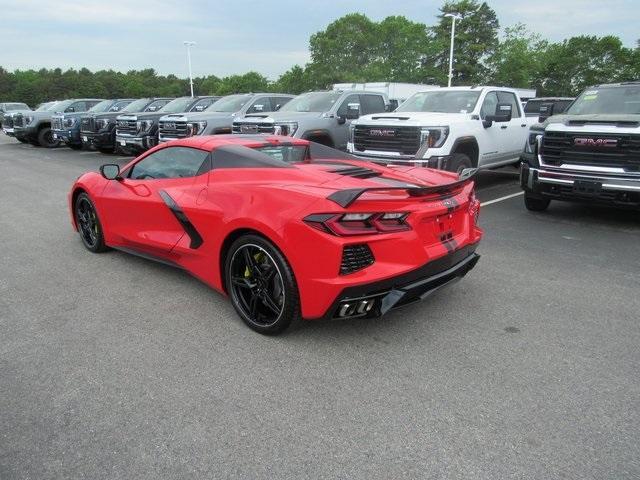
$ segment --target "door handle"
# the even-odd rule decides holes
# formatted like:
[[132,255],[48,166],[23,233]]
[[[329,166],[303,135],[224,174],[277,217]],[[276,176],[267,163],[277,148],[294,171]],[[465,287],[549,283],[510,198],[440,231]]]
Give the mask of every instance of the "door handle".
[[499,128],[503,129],[507,129],[507,127],[508,126],[504,125]]

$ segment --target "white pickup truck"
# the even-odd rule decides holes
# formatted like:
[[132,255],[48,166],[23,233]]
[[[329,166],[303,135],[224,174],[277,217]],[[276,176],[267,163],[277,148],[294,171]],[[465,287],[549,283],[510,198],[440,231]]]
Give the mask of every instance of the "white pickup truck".
[[453,87],[419,92],[410,97],[392,113],[383,113],[364,116],[352,123],[347,149],[352,154],[387,163],[414,163],[435,168],[459,172],[466,168],[475,167],[482,169],[518,163],[531,127],[538,119],[525,116],[516,90],[502,87]]

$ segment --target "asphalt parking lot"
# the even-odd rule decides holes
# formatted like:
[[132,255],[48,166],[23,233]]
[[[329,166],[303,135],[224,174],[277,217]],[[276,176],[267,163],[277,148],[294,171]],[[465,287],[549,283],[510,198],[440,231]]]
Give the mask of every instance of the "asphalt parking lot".
[[310,323],[274,339],[253,333],[240,321],[226,299],[179,270],[117,252],[93,255],[86,251],[70,225],[66,201],[67,190],[78,174],[108,162],[127,163],[125,158],[66,149],[42,150],[0,136],[0,474],[1,480],[66,478],[109,479],[207,478],[332,479],[464,478],[475,479],[639,479],[640,473],[640,214],[556,203],[544,214],[527,213],[518,194],[519,190],[515,168],[483,173],[478,184],[484,237],[479,265],[462,281],[422,302],[378,320]]

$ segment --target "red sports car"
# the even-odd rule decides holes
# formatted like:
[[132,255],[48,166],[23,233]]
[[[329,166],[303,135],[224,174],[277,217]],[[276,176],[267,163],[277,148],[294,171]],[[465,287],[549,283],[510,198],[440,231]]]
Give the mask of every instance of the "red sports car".
[[261,333],[279,333],[297,319],[372,317],[382,315],[391,309],[421,299],[441,287],[464,276],[480,259],[475,251],[483,233],[477,225],[479,207],[470,170],[462,175],[419,167],[382,166],[356,159],[342,152],[307,141],[277,136],[220,135],[173,141],[151,149],[121,169],[115,164],[102,165],[99,173],[85,173],[74,184],[68,197],[72,222],[86,248],[95,253],[114,248],[180,267],[231,298],[234,308],[248,326]]

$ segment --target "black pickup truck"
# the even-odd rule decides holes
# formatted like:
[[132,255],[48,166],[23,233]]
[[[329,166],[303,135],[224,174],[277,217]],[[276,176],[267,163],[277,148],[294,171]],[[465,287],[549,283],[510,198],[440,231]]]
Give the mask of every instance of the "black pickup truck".
[[119,111],[115,112],[95,113],[87,114],[81,117],[80,124],[80,133],[83,146],[91,148],[92,147],[103,153],[114,153],[116,145],[115,139],[116,123],[116,118],[120,115],[124,113],[153,112],[159,111],[162,107],[171,102],[172,98],[159,98],[144,98],[133,101]]
[[168,103],[162,108],[154,112],[136,113],[123,113],[116,118],[116,145],[125,152],[138,153],[146,150],[158,144],[158,127],[159,119],[165,115],[170,114],[190,112],[200,112],[204,110],[217,100],[220,97],[208,96],[200,97],[180,97]]
[[556,115],[551,106],[544,122],[531,128],[522,158],[521,185],[525,193],[524,199],[526,208],[533,211],[546,210],[552,200],[576,201],[640,209],[640,81],[590,86],[561,114]]

